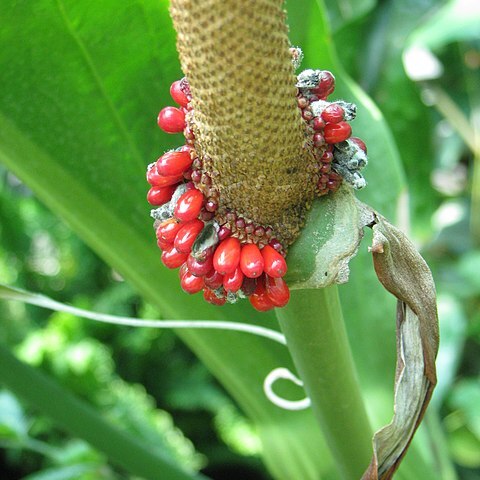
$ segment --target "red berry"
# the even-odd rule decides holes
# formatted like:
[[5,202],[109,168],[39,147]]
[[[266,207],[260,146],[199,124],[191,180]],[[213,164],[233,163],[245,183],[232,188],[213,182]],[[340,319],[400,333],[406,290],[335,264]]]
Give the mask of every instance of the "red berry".
[[308,122],[313,118],[313,114],[311,110],[310,109],[306,109],[302,111],[302,116],[304,120]]
[[179,133],[183,131],[185,127],[185,114],[179,109],[175,107],[164,107],[160,112],[157,119],[158,126],[164,131],[168,133]]
[[197,218],[200,212],[204,200],[204,196],[200,191],[195,189],[191,189],[182,194],[179,199],[175,207],[174,212],[175,217],[181,221],[186,222]]
[[204,281],[202,277],[198,277],[187,271],[181,278],[180,284],[182,289],[187,293],[192,294],[196,293],[200,291],[204,288]]
[[288,287],[285,281],[281,278],[274,278],[267,275],[265,283],[266,285],[266,291],[268,296],[273,304],[277,307],[281,307],[285,306],[288,302],[290,298],[290,292]]
[[183,171],[184,172],[189,169],[193,161],[188,151],[168,151],[158,159],[156,163],[157,172],[161,175],[168,177],[169,176],[176,176],[183,175]]
[[185,274],[189,272],[188,266],[186,261],[185,263],[182,264],[179,270],[179,278],[182,279],[182,278]]
[[212,289],[217,289],[223,285],[223,275],[222,275],[215,270],[213,269],[204,277],[205,285],[208,287]]
[[172,244],[163,240],[164,239],[158,238],[157,239],[157,246],[162,250],[169,250],[171,247],[172,249]]
[[315,133],[313,136],[313,143],[315,147],[322,147],[324,144],[325,146],[325,140],[324,136],[320,133]]
[[264,227],[260,226],[257,226],[254,231],[254,235],[261,238],[262,237],[265,235],[265,231]]
[[162,240],[172,245],[175,239],[176,235],[182,226],[176,219],[172,218],[161,223],[157,228],[156,233],[157,239]]
[[274,305],[268,295],[266,291],[264,282],[263,278],[257,281],[257,285],[255,291],[249,298],[250,302],[255,309],[259,311],[267,311],[273,309]]
[[189,102],[187,95],[183,92],[182,87],[181,89],[182,80],[178,80],[174,82],[173,82],[170,88],[170,93],[173,100],[178,104],[183,107],[187,107],[187,106]]
[[322,131],[325,126],[325,123],[321,117],[315,117],[313,120],[313,129],[316,131]]
[[178,252],[173,246],[169,249],[167,249],[162,252],[161,259],[163,263],[166,267],[171,269],[180,267],[187,259],[188,254]]
[[193,170],[191,176],[191,180],[195,183],[199,183],[201,180],[202,174],[200,170]]
[[209,303],[220,306],[224,305],[226,301],[226,297],[223,297],[219,298],[214,291],[208,288],[205,288],[204,291],[203,295],[205,300]]
[[356,137],[350,137],[350,140],[354,143],[362,150],[366,153],[367,153],[367,148],[365,143],[360,138]]
[[248,244],[244,245],[241,251],[240,262],[240,267],[245,276],[252,278],[256,278],[260,276],[263,272],[264,268],[264,260],[259,248],[256,244]]
[[269,245],[274,248],[277,252],[281,252],[283,248],[281,243],[275,238],[273,238],[269,241]]
[[177,250],[182,253],[190,253],[193,244],[198,235],[204,227],[204,224],[201,220],[195,219],[194,220],[184,223],[178,232],[176,236],[174,241],[174,245]]
[[[190,255],[187,260],[188,270],[193,274],[197,276],[204,276],[215,270],[213,268],[213,254],[210,254],[202,263]],[[223,284],[221,279],[219,285],[215,287],[211,287],[211,285],[206,285],[212,288],[217,288]]]
[[150,185],[162,187],[165,186],[176,184],[183,180],[183,175],[170,176],[166,176],[160,175],[157,171],[155,164],[153,165],[147,172],[147,181]]
[[326,107],[323,111],[321,116],[325,122],[332,123],[338,123],[344,119],[344,110],[339,104],[332,103]]
[[266,245],[261,251],[264,261],[264,270],[269,276],[277,278],[282,277],[286,274],[287,270],[287,265],[285,260],[283,256],[270,245]]
[[333,161],[333,153],[329,151],[325,151],[322,156],[321,159],[322,163],[329,163]]
[[324,133],[325,141],[330,144],[338,143],[343,141],[349,138],[351,134],[351,126],[346,122],[343,121],[338,123],[330,123],[325,126]]
[[209,212],[214,212],[216,211],[218,207],[218,203],[216,201],[212,200],[208,200],[205,206],[205,209]]
[[218,237],[220,241],[221,241],[230,236],[231,234],[231,230],[225,226],[221,226],[218,232]]
[[176,187],[173,185],[169,186],[161,187],[156,186],[152,186],[149,190],[147,194],[147,200],[151,205],[158,206],[162,205],[169,202],[174,192]]
[[325,70],[321,72],[320,79],[318,86],[314,89],[312,89],[312,93],[316,94],[319,98],[323,100],[327,98],[333,92],[335,88],[335,78],[331,72]]
[[224,275],[223,279],[223,283],[224,289],[228,292],[237,292],[241,287],[243,282],[244,276],[241,269],[237,267],[233,272]]
[[224,275],[228,273],[232,273],[237,267],[240,261],[241,247],[239,240],[234,237],[229,237],[222,241],[217,247],[214,254],[213,263],[215,270],[221,274]]

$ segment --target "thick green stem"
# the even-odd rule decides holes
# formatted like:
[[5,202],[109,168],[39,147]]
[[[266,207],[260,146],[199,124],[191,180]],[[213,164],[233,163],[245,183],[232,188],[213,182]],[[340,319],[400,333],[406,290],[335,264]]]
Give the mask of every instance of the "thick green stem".
[[331,286],[323,289],[294,291],[287,307],[277,310],[277,315],[295,364],[305,385],[305,389],[312,402],[312,407],[338,467],[341,477],[350,480],[358,480],[370,463],[372,433],[362,398],[344,325],[342,312],[336,286]]
[[171,460],[152,450],[154,446],[149,446],[122,432],[105,420],[84,402],[75,397],[38,370],[21,362],[4,346],[0,344],[0,381],[14,393],[51,418],[70,433],[83,439],[106,454],[111,461],[124,468],[132,474],[145,479],[156,480],[162,478],[172,480],[200,480],[206,477],[185,472],[173,464]]

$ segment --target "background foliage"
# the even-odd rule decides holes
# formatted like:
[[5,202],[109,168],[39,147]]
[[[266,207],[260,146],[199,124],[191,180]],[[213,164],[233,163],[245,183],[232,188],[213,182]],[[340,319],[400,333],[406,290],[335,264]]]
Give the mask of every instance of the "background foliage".
[[[178,144],[178,138],[162,134],[155,125],[156,112],[169,102],[168,85],[181,76],[166,1],[148,0],[127,3],[54,0],[6,2],[0,4],[0,214],[0,280],[87,309],[148,318],[225,318],[276,327],[272,315],[258,315],[245,305],[214,309],[180,292],[175,274],[160,267],[145,200],[144,168],[163,151]],[[305,50],[304,68],[332,68],[339,79],[338,95],[358,100],[360,113],[353,130],[367,140],[371,164],[366,174],[371,186],[359,195],[412,234],[432,268],[438,288],[442,341],[439,362],[439,383],[425,426],[419,433],[398,478],[476,479],[480,477],[480,314],[480,116],[480,59],[479,8],[473,0],[327,1],[325,6],[306,1],[287,3],[292,42]],[[293,413],[281,412],[266,401],[260,387],[268,370],[292,364],[285,350],[264,340],[232,333],[180,332],[182,342],[173,332],[99,325],[64,314],[50,312],[12,302],[0,302],[0,341],[25,362],[40,370],[93,407],[101,416],[185,468],[218,479],[317,478],[335,478],[328,452],[309,412]],[[0,390],[0,469],[6,478],[32,480],[138,478],[90,444],[72,434],[36,409],[34,392],[21,400],[7,388]],[[372,424],[377,427],[391,417],[394,351],[393,303],[374,283],[368,254],[364,250],[353,263],[351,282],[340,289],[350,339]],[[347,73],[376,103],[392,131],[386,131],[379,112],[348,77]],[[285,385],[280,393],[299,399],[303,392]],[[322,10],[329,14],[331,33],[322,25]]]

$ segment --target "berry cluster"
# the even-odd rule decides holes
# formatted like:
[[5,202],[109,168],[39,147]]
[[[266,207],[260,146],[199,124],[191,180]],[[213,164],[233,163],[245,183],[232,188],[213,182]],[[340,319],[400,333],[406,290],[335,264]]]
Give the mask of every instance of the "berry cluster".
[[192,125],[190,119],[192,110],[190,90],[186,78],[173,83],[170,90],[172,98],[180,107],[165,107],[158,116],[158,126],[167,133],[184,133],[186,144],[178,149],[167,152],[147,168],[147,180],[151,187],[147,195],[150,204],[159,208],[152,210],[152,216],[155,220],[157,243],[162,251],[161,260],[167,268],[179,268],[180,282],[183,291],[192,294],[202,291],[206,301],[222,306],[226,301],[235,302],[238,298],[247,297],[256,310],[264,311],[286,305],[291,294],[283,278],[287,271],[282,244],[273,238],[273,229],[249,222],[234,212],[228,211],[222,213],[223,221],[214,218],[218,205],[218,194],[211,186],[211,180],[207,172],[202,170],[203,163],[196,153]]
[[[318,162],[319,172],[319,180],[317,184],[317,194],[320,196],[337,190],[344,178],[356,188],[362,188],[365,184],[358,170],[366,165],[366,147],[362,140],[356,137],[351,137],[352,129],[348,122],[354,119],[356,115],[356,106],[341,100],[329,103],[327,99],[335,90],[335,78],[331,72],[319,70],[305,70],[297,76],[297,102],[307,126],[307,130],[310,135],[314,154]],[[352,156],[360,157],[355,165],[350,161]],[[292,56],[295,61],[296,56],[295,49],[292,49]],[[345,150],[349,151],[346,159]]]
[[[207,168],[210,162],[208,157],[200,157],[195,147],[194,116],[191,93],[188,81],[184,78],[171,84],[170,94],[179,107],[166,107],[159,113],[157,123],[162,130],[168,133],[184,133],[185,145],[165,153],[154,163],[148,165],[147,180],[151,187],[147,195],[148,202],[156,208],[150,213],[155,220],[157,243],[162,252],[161,258],[166,268],[179,268],[180,283],[183,290],[191,294],[202,291],[206,301],[216,305],[235,302],[240,298],[248,297],[253,307],[260,311],[285,306],[290,299],[290,291],[283,277],[287,271],[284,246],[276,239],[271,226],[257,224],[222,205],[219,193]],[[355,106],[344,101],[328,102],[327,97],[334,91],[335,79],[329,71],[307,70],[297,76],[297,99],[318,165],[317,193],[322,196],[338,188],[343,179],[358,189],[366,184],[358,171],[366,165],[365,144],[359,139],[351,137],[351,128],[348,122],[355,117]],[[302,54],[295,49],[292,53],[293,60],[299,62]]]

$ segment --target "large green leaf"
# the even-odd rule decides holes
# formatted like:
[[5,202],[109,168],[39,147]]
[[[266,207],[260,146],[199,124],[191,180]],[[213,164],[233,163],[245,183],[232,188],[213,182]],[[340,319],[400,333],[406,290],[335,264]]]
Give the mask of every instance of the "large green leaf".
[[[256,313],[247,303],[219,308],[208,305],[198,296],[188,297],[181,292],[176,273],[161,267],[145,199],[146,185],[144,180],[146,165],[180,140],[160,133],[155,124],[156,111],[167,103],[168,86],[179,74],[173,34],[165,2],[150,0],[120,4],[111,0],[103,3],[41,0],[36,2],[21,1],[2,6],[0,43],[9,47],[0,50],[0,81],[3,93],[0,99],[0,161],[25,182],[48,207],[58,214],[99,254],[170,318],[225,319],[272,325],[273,315]],[[318,478],[320,472],[327,474],[331,467],[330,457],[310,411],[296,413],[283,411],[269,403],[262,390],[263,380],[269,371],[279,366],[292,367],[287,350],[264,339],[228,332],[191,332],[181,331],[180,335],[227,388],[243,409],[255,421],[264,445],[264,457],[276,478]],[[287,396],[303,395],[287,384],[281,392]]]

